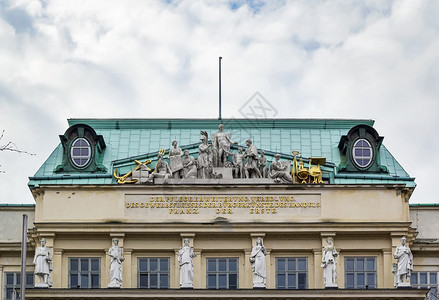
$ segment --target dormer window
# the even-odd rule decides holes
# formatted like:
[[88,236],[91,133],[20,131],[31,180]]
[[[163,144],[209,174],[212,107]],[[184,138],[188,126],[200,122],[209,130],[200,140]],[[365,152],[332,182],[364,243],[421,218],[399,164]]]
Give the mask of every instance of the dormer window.
[[373,155],[373,149],[370,143],[365,139],[358,139],[354,144],[352,150],[353,159],[356,164],[357,165],[362,168],[367,168],[365,167],[369,166],[372,161]]
[[85,167],[88,163],[90,161],[91,155],[91,147],[89,142],[84,138],[78,138],[72,143],[71,150],[71,158],[74,165],[80,168]]

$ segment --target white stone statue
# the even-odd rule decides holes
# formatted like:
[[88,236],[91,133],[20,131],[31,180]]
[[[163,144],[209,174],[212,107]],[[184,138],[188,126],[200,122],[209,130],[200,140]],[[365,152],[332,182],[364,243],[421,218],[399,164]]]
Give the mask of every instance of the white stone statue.
[[41,242],[41,247],[36,248],[35,254],[33,262],[35,265],[35,276],[36,274],[39,281],[35,283],[35,287],[44,288],[48,288],[51,286],[50,281],[50,276],[52,256],[50,252],[49,248],[46,247],[46,241],[43,237],[40,242]]
[[321,268],[323,268],[324,282],[325,287],[338,287],[337,283],[336,262],[336,258],[339,254],[333,244],[333,238],[329,236],[326,240],[328,244],[327,246],[323,247]]
[[172,147],[170,148],[169,153],[170,168],[172,172],[173,176],[174,179],[178,179],[183,177],[183,167],[182,152],[181,148],[177,146],[178,143],[175,139],[172,143]]
[[265,262],[266,250],[262,242],[262,238],[257,238],[256,244],[252,249],[250,256],[250,262],[252,267],[253,275],[253,288],[266,288],[266,264]]
[[119,240],[115,237],[113,240],[113,246],[108,250],[108,254],[110,257],[110,279],[109,283],[107,287],[110,288],[121,288],[122,284],[122,263],[125,259],[122,255],[122,250],[118,245]]
[[193,258],[197,256],[193,253],[193,248],[189,246],[189,239],[185,238],[184,241],[184,246],[179,250],[178,257],[178,261],[180,265],[180,288],[193,288],[193,275],[194,273]]
[[402,236],[401,241],[401,245],[397,247],[394,254],[394,258],[397,259],[397,271],[396,275],[398,280],[398,287],[403,287],[410,286],[410,280],[411,272],[413,268],[413,256],[410,249],[406,244],[406,238]]
[[237,142],[232,141],[231,138],[230,133],[226,133],[222,130],[224,130],[224,126],[225,125],[221,124],[219,126],[218,133],[215,134],[215,139],[212,140],[214,148],[215,150],[216,148],[218,152],[218,156],[217,165],[214,166],[217,167],[224,167],[227,160],[227,157],[230,152],[230,144],[237,144]]

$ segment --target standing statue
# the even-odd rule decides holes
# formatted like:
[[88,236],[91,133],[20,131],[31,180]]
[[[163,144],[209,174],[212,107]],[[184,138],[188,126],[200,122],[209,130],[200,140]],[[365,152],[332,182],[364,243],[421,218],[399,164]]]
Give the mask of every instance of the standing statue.
[[186,178],[197,178],[197,169],[196,162],[193,156],[189,156],[189,152],[186,148],[186,150],[184,150],[183,165],[183,177]]
[[259,170],[261,174],[262,178],[267,178],[267,158],[265,157],[265,153],[262,149],[260,155],[258,162],[259,166]]
[[185,238],[184,241],[184,246],[179,250],[178,257],[178,261],[180,265],[180,288],[193,288],[193,275],[194,273],[193,258],[197,256],[193,253],[193,248],[189,246],[189,239]]
[[292,183],[293,181],[292,177],[290,174],[290,162],[288,161],[279,161],[280,157],[280,154],[275,154],[274,157],[275,159],[270,165],[268,176],[276,182],[279,183],[283,182]]
[[108,250],[108,254],[110,257],[110,281],[107,287],[110,288],[121,288],[122,284],[122,263],[125,259],[122,255],[122,250],[118,245],[119,240],[117,238],[113,238],[113,246]]
[[258,168],[258,151],[255,145],[253,145],[251,139],[247,139],[246,142],[247,148],[245,152],[244,158],[247,158],[247,162],[245,165],[245,170],[246,178],[261,178],[261,174]]
[[207,132],[203,131],[201,131],[201,138],[200,138],[202,142],[199,146],[199,152],[197,164],[198,166],[198,179],[208,179],[210,178],[209,173],[209,169],[211,166],[211,146],[208,142],[208,137]]
[[240,146],[238,149],[238,153],[234,153],[233,156],[233,173],[234,178],[245,178],[244,159],[244,155],[242,152],[243,150]]
[[230,152],[230,144],[236,144],[238,143],[231,140],[230,133],[227,133],[223,132],[224,126],[225,125],[221,124],[220,123],[218,133],[214,134],[212,140],[213,145],[214,147],[214,151],[216,150],[218,153],[217,165],[213,165],[216,167],[224,167],[227,160],[227,157]]
[[46,247],[46,242],[45,238],[40,239],[41,247],[36,248],[35,254],[33,262],[35,265],[35,269],[34,273],[36,274],[38,279],[38,283],[35,283],[35,287],[44,288],[49,288],[51,285],[49,278],[51,269],[50,265],[52,261],[52,256],[50,252],[49,248]]
[[397,259],[397,273],[396,273],[398,281],[398,287],[410,286],[410,282],[411,272],[413,269],[413,256],[409,246],[406,245],[406,238],[402,236],[401,241],[401,245],[397,247],[394,254],[394,258]]
[[323,268],[324,282],[325,288],[338,287],[337,283],[336,262],[336,258],[338,254],[333,244],[333,238],[329,236],[326,240],[328,245],[323,248],[322,259],[321,267]]
[[164,178],[164,182],[167,183],[169,178],[172,176],[172,172],[167,162],[163,160],[163,155],[159,153],[158,155],[158,159],[154,170],[150,175],[147,181],[145,182],[152,182],[154,178]]
[[173,176],[174,179],[178,179],[183,177],[183,170],[182,155],[182,151],[180,147],[177,147],[178,142],[175,139],[172,143],[172,146],[169,151],[169,156],[170,166]]
[[266,264],[265,262],[266,250],[262,242],[262,239],[259,237],[256,242],[256,245],[252,249],[250,256],[250,261],[253,273],[253,288],[266,288]]

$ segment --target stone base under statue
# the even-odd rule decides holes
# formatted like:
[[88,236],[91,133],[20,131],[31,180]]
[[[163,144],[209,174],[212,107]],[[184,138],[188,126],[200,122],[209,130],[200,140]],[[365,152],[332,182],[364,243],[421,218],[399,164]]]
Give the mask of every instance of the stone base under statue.
[[338,287],[337,283],[327,283],[329,284],[325,284],[325,289],[338,289]]
[[186,283],[188,284],[181,284],[180,287],[182,289],[193,289],[193,284]]
[[[201,184],[205,185],[220,184],[275,184],[274,179],[264,178],[248,178],[240,179],[242,178],[228,179],[224,178],[220,179],[198,179],[190,178],[176,179],[170,178],[167,180],[167,184]],[[165,184],[164,178],[154,178],[154,184]],[[146,184],[153,184],[151,181]]]
[[410,289],[412,288],[409,282],[405,282],[403,283],[398,283],[397,288],[398,289]]
[[107,288],[112,289],[119,289],[121,288],[121,284],[116,282],[110,282],[107,287]]
[[266,287],[267,286],[263,283],[253,283],[253,289],[265,289]]
[[49,288],[49,284],[47,283],[36,283],[34,287],[35,288]]

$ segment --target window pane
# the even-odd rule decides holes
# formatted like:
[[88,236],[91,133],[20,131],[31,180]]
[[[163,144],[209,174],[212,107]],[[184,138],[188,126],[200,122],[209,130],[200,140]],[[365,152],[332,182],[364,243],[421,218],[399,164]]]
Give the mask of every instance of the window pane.
[[277,276],[277,280],[278,288],[285,288],[285,274],[278,274]]
[[298,270],[302,271],[306,271],[307,270],[306,263],[306,258],[299,258],[298,261]]
[[70,270],[73,271],[78,271],[78,259],[70,259]]
[[229,271],[237,271],[238,269],[237,264],[237,260],[235,259],[230,259],[229,262]]
[[164,258],[160,259],[160,271],[167,271],[169,270],[168,263],[168,259]]
[[284,271],[285,269],[285,259],[283,258],[278,258],[277,261],[277,269],[280,271]]
[[19,285],[21,284],[21,274],[20,273],[16,273],[16,284]]
[[437,282],[437,274],[435,273],[430,273],[430,284],[436,284]]
[[295,263],[295,259],[288,259],[288,271],[295,271],[296,269]]
[[33,285],[34,281],[34,274],[32,273],[27,273],[26,276],[26,285]]
[[306,273],[299,273],[298,276],[298,288],[301,289],[305,289],[306,287]]
[[99,288],[99,275],[97,274],[92,274],[91,276],[92,284],[91,282],[92,286],[90,287],[95,288]]
[[420,274],[420,284],[427,284],[427,273],[423,273],[425,272],[421,273]]
[[140,274],[139,282],[140,286],[140,288],[148,288],[148,275],[146,274]]
[[12,299],[12,294],[13,288],[7,288],[6,291],[6,299],[8,300]]
[[154,272],[158,271],[158,260],[155,258],[151,258],[150,261],[150,267],[149,271]]
[[168,288],[168,278],[167,274],[161,274],[160,277],[160,284],[159,288]]
[[369,149],[363,149],[363,156],[368,157],[372,156],[371,155],[371,150]]
[[219,259],[218,262],[219,269],[217,270],[221,271],[225,271],[227,270],[226,263],[226,259]]
[[363,287],[365,283],[364,280],[364,274],[362,273],[357,273],[357,288],[359,288]]
[[364,259],[362,258],[357,258],[356,266],[356,270],[359,271],[363,271],[364,269]]
[[208,259],[208,271],[216,271],[216,260],[214,259]]
[[77,288],[78,284],[78,275],[76,274],[71,274],[70,277],[70,282],[71,288]]
[[293,274],[288,274],[287,279],[288,277],[288,281],[287,284],[288,288],[296,288],[296,275],[295,273]]
[[14,274],[10,273],[9,272],[6,276],[6,279],[7,285],[13,285],[14,283]]
[[229,289],[237,289],[238,285],[237,274],[230,274],[229,277]]
[[375,259],[373,258],[368,258],[367,261],[367,270],[370,271],[374,271],[375,269]]
[[91,271],[99,271],[99,259],[91,259]]
[[81,271],[89,271],[89,260],[87,259],[83,259],[79,260],[82,262],[80,262],[81,266]]
[[81,288],[89,288],[89,284],[88,280],[89,280],[88,274],[81,274]]
[[227,275],[225,274],[218,274],[218,288],[221,288],[222,289],[227,287]]
[[346,261],[346,270],[349,271],[354,271],[354,259],[352,258],[347,258]]
[[156,274],[150,274],[150,288],[158,288],[158,275]]
[[78,148],[73,148],[73,155],[75,156],[79,156],[80,154],[80,149]]
[[208,277],[208,288],[216,288],[216,275],[212,274],[209,274]]
[[350,289],[354,288],[354,274],[352,273],[347,273],[346,278],[346,287],[348,288],[352,288]]
[[147,271],[147,259],[139,259],[139,270],[142,271]]
[[410,284],[414,285],[418,283],[417,282],[418,273],[412,273],[411,277],[410,278]]
[[368,273],[367,276],[367,285],[369,285],[369,287],[374,288],[375,286],[375,273]]

